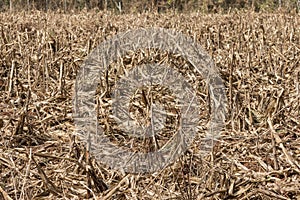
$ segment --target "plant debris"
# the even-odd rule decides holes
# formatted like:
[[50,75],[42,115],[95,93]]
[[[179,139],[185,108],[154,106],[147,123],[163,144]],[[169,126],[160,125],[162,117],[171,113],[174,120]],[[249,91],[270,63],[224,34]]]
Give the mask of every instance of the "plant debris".
[[[84,11],[71,14],[32,11],[13,13],[5,12],[0,14],[0,126],[0,199],[81,199],[85,198],[102,199],[268,199],[300,199],[300,28],[300,15],[293,13],[269,13],[235,12],[227,14],[213,14],[203,15],[198,13],[184,14],[167,13],[163,14],[152,13],[115,15],[107,12]],[[226,124],[211,153],[204,155],[200,151],[202,132],[197,136],[188,150],[178,160],[162,170],[151,174],[129,174],[111,169],[86,151],[85,143],[76,136],[72,116],[72,96],[77,72],[87,55],[103,41],[120,32],[141,27],[159,27],[171,29],[184,33],[202,45],[214,61],[226,86],[229,110]],[[169,101],[165,109],[172,114],[169,119],[170,128],[176,128],[176,107],[174,97],[167,89],[156,87],[143,89],[137,92],[132,102],[145,102],[130,109],[137,119],[148,113],[136,111],[141,107],[147,107],[147,92],[152,92],[152,96],[163,95],[165,100],[157,97],[158,101]],[[146,59],[157,62],[176,63],[177,56],[157,52],[153,54],[149,52],[133,52],[122,60],[129,68]],[[196,78],[190,68],[185,68],[183,72],[198,93],[203,102],[207,102],[209,97],[204,81]],[[154,150],[153,141],[143,141],[135,140],[133,147],[141,151]],[[128,144],[131,140],[120,134],[111,139],[120,145]],[[207,103],[203,103],[203,121],[207,120],[209,111]],[[103,124],[113,125],[109,120],[109,115],[102,114]],[[161,142],[165,142],[173,134],[161,134]],[[152,146],[143,149],[147,144]]]

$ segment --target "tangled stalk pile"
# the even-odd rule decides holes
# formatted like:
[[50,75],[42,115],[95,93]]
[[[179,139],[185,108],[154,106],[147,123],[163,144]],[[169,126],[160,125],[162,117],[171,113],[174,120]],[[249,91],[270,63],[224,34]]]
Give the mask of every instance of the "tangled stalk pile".
[[[88,197],[98,199],[201,199],[300,199],[300,73],[300,16],[296,14],[279,13],[275,14],[251,13],[235,13],[224,15],[178,14],[169,13],[165,14],[115,15],[108,13],[83,12],[74,14],[46,13],[32,11],[31,13],[0,13],[0,182],[0,199],[80,199]],[[227,123],[211,154],[203,156],[199,150],[201,139],[201,132],[185,154],[167,168],[152,174],[128,174],[113,170],[96,160],[86,152],[84,145],[74,134],[74,126],[72,118],[72,95],[77,72],[86,57],[99,43],[120,32],[141,27],[158,27],[174,29],[187,35],[199,42],[212,58],[222,77],[227,90],[228,108]],[[207,90],[202,89],[203,99],[208,100]],[[196,87],[205,85],[202,81],[195,83]],[[163,59],[164,56],[156,56],[155,59]],[[207,114],[207,109],[202,110]]]

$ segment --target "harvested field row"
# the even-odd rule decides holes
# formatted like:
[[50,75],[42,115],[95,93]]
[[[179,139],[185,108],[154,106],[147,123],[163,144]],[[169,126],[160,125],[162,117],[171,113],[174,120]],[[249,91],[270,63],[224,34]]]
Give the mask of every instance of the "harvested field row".
[[[170,13],[162,14],[116,15],[109,13],[82,12],[71,14],[33,12],[0,13],[0,177],[0,199],[82,199],[87,197],[97,199],[300,199],[300,28],[300,15],[285,13],[234,13],[226,15],[176,14]],[[159,27],[178,30],[199,42],[212,58],[223,79],[227,92],[229,110],[225,127],[212,153],[203,156],[199,150],[202,134],[201,132],[186,153],[170,166],[154,174],[129,174],[111,169],[87,154],[84,145],[74,134],[74,125],[72,117],[72,95],[77,72],[87,55],[103,41],[120,32],[143,27]],[[208,101],[208,92],[204,89],[203,99]]]

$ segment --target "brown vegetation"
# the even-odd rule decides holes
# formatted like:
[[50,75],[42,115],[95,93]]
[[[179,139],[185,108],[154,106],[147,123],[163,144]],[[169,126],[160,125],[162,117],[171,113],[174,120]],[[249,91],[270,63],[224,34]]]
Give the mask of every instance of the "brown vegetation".
[[209,12],[221,12],[233,9],[251,9],[257,11],[268,11],[281,9],[299,11],[300,7],[300,0],[54,0],[2,0],[0,3],[0,11],[21,11],[35,9],[46,11],[55,11],[60,10],[64,12],[68,12],[71,10],[79,11],[85,9],[89,10],[91,9],[95,9],[107,11],[115,11],[119,13],[146,12],[144,11],[159,12],[171,11],[186,12],[194,11]]
[[[96,199],[300,199],[300,73],[300,15],[281,13],[276,14],[248,13],[235,13],[226,15],[168,14],[113,15],[109,13],[82,12],[77,14],[66,14],[33,12],[29,13],[0,13],[0,195],[0,199],[81,199],[89,196]],[[204,156],[199,151],[200,139],[196,139],[187,152],[171,165],[156,173],[146,175],[128,174],[113,170],[94,159],[92,154],[87,160],[84,144],[75,137],[72,116],[72,93],[77,71],[85,58],[100,42],[117,33],[140,27],[160,27],[178,30],[197,40],[212,57],[224,81],[229,103],[229,112],[226,126],[212,153]]]

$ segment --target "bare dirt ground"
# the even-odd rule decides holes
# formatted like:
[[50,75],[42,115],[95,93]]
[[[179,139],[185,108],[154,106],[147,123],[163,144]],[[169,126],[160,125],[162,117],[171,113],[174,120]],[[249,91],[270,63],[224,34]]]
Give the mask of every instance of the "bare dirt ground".
[[[300,199],[300,27],[300,15],[289,13],[233,13],[224,15],[178,14],[167,13],[163,14],[116,15],[108,13],[82,12],[72,14],[34,12],[0,13],[0,178],[0,199],[149,199]],[[129,174],[111,169],[87,154],[83,143],[74,134],[74,124],[72,118],[72,98],[74,84],[77,72],[86,57],[98,44],[111,36],[123,31],[142,27],[158,27],[174,29],[187,35],[199,42],[212,58],[223,79],[226,88],[229,108],[226,125],[212,152],[203,156],[199,150],[202,133],[178,160],[164,169],[152,174]]]

